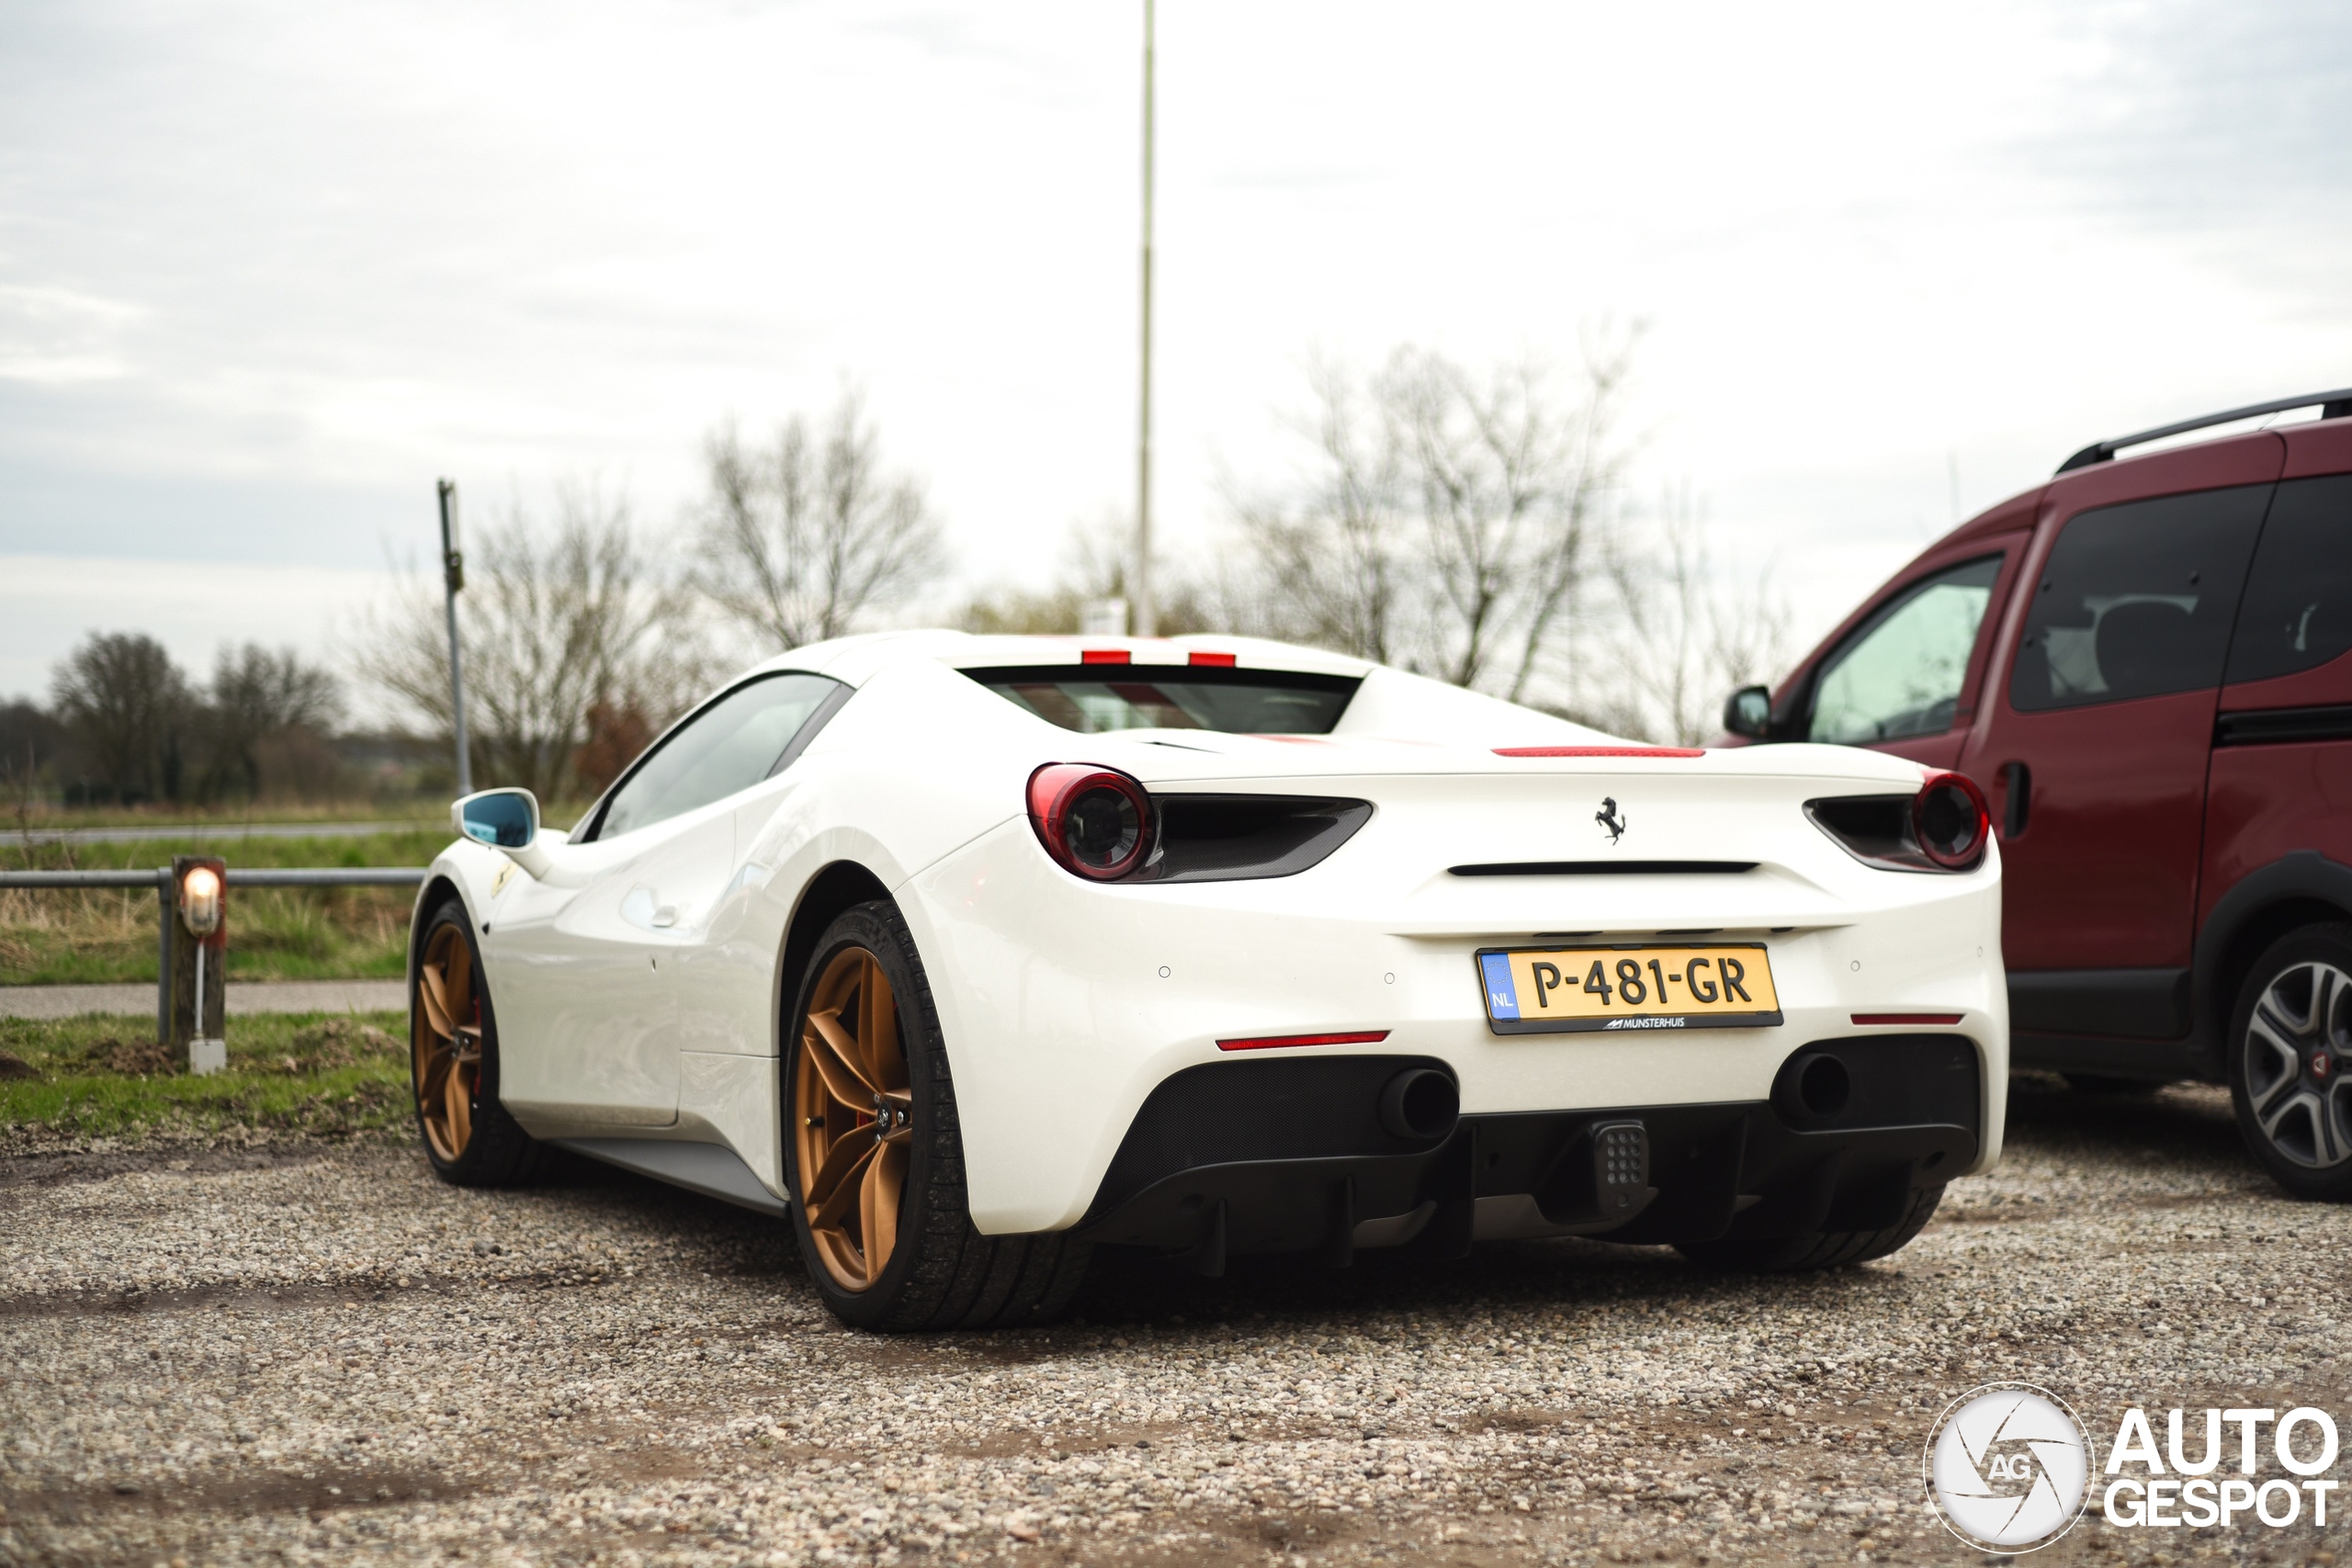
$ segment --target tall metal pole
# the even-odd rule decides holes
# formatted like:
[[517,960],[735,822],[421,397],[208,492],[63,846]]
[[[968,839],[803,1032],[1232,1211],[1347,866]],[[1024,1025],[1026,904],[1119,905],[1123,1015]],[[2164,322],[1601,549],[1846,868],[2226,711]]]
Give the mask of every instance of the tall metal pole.
[[1143,0],[1144,34],[1140,381],[1136,549],[1132,595],[1134,635],[1148,637],[1156,635],[1156,611],[1152,585],[1151,478],[1152,416],[1151,393],[1154,141],[1154,0]]
[[444,478],[437,481],[452,692],[452,711],[458,790],[460,796],[473,794],[466,727],[460,645],[456,598],[464,586],[462,558],[458,531],[458,511],[456,481]]

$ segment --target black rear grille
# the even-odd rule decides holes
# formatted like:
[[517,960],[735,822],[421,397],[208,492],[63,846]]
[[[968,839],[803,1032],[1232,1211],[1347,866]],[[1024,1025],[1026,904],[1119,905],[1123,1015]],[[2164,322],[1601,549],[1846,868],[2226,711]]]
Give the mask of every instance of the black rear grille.
[[1915,796],[1905,795],[1823,797],[1804,802],[1804,810],[1810,820],[1855,859],[1880,869],[1934,873],[1944,869],[1928,860],[1919,846],[1911,820]]
[[1261,879],[1292,875],[1318,864],[1349,840],[1374,814],[1370,803],[1356,799],[1234,794],[1156,794],[1153,798],[1160,818],[1159,850],[1134,881],[1187,882]]

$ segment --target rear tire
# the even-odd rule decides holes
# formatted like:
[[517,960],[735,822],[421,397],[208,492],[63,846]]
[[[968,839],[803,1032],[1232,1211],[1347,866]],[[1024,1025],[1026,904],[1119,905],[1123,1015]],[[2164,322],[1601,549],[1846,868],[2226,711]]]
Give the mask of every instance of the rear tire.
[[[798,985],[786,1040],[785,1140],[793,1224],[810,1276],[830,1312],[852,1326],[888,1332],[1012,1326],[1047,1321],[1065,1309],[1085,1275],[1091,1247],[1060,1233],[984,1236],[971,1224],[952,1074],[933,997],[910,931],[893,904],[878,899],[844,910],[825,931]],[[803,1197],[818,1186],[816,1213]]]
[[2227,1049],[2232,1101],[2242,1134],[2254,1156],[2283,1187],[2297,1197],[2331,1201],[2352,1201],[2352,925],[2331,923],[2306,927],[2277,941],[2253,965],[2233,1010]]
[[427,920],[410,979],[413,1095],[421,1144],[435,1175],[452,1185],[481,1188],[512,1187],[530,1181],[538,1171],[546,1149],[506,1112],[498,1097],[499,1062],[494,1012],[466,907],[454,897],[435,909]]
[[1865,1262],[1891,1255],[1909,1243],[1923,1229],[1939,1204],[1944,1189],[1939,1186],[1916,1190],[1905,1217],[1894,1226],[1871,1231],[1817,1233],[1785,1237],[1732,1238],[1676,1244],[1677,1250],[1694,1262],[1712,1269],[1752,1272],[1787,1272],[1825,1269]]

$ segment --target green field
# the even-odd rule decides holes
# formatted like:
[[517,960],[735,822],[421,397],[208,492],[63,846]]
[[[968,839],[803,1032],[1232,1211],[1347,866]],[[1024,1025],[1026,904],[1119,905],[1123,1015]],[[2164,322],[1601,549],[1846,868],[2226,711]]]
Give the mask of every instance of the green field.
[[[424,867],[453,837],[441,812],[405,801],[211,812],[184,808],[17,809],[0,817],[0,866],[10,870],[154,869],[180,854],[214,853],[234,867]],[[229,979],[400,978],[413,893],[405,887],[232,890],[229,900]],[[157,897],[148,890],[0,890],[0,986],[154,981]],[[237,838],[227,834],[243,824],[398,822],[396,830],[360,836]],[[90,827],[147,829],[135,842],[66,843],[41,838],[42,832]],[[548,812],[558,833],[585,808],[574,803]]]
[[389,800],[358,799],[330,802],[239,803],[209,807],[187,803],[157,803],[136,806],[62,806],[10,801],[0,822],[0,833],[13,833],[27,826],[36,831],[92,828],[154,827],[161,833],[232,824],[415,820],[446,821],[446,807],[437,802],[404,797]]
[[197,1137],[245,1129],[347,1136],[404,1134],[411,1117],[403,1015],[385,1012],[356,1015],[264,1015],[235,1018],[228,1030],[229,1070],[202,1077],[191,1077],[154,1046],[153,1017],[90,1015],[63,1020],[0,1020],[0,1130],[87,1138],[153,1133]]
[[[400,977],[413,891],[401,886],[318,889],[231,889],[228,907],[228,977],[237,979]],[[0,889],[0,986],[154,980],[156,965],[157,895],[141,889],[74,890]],[[175,853],[219,853],[232,867],[424,866],[450,840],[446,827],[424,827],[356,838],[207,840],[194,833],[124,843],[62,844],[0,839],[0,863],[14,869],[148,869],[169,864]]]

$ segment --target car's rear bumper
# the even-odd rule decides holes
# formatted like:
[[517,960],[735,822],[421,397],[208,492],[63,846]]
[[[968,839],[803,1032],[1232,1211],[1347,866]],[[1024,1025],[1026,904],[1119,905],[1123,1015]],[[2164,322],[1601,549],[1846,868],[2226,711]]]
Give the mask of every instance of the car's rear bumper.
[[[1744,876],[1453,877],[1442,869],[1411,873],[1402,849],[1383,848],[1378,817],[1330,861],[1297,877],[1149,886],[1086,884],[1047,861],[1024,819],[983,836],[894,890],[923,954],[953,1069],[973,1222],[986,1235],[1068,1229],[1094,1217],[1104,1180],[1148,1099],[1189,1069],[1253,1056],[1306,1059],[1336,1052],[1437,1061],[1455,1078],[1464,1111],[1482,1117],[1762,1101],[1786,1062],[1810,1041],[1879,1038],[1932,1016],[1971,1044],[1979,1070],[1978,1139],[1962,1175],[1997,1157],[2007,1066],[2006,999],[1999,964],[1999,884],[1996,871],[1954,877],[1892,874],[1861,867],[1797,817],[1803,871],[1768,865]],[[1483,1012],[1479,950],[1542,942],[1566,929],[1602,942],[1711,939],[1765,946],[1782,1016],[1779,1025],[1498,1034]],[[1378,1043],[1235,1053],[1221,1042],[1323,1034],[1377,1035]]]
[[1444,1067],[1436,1060],[1379,1055],[1224,1061],[1190,1069],[1160,1085],[1136,1116],[1077,1234],[1095,1241],[1188,1253],[1202,1269],[1216,1273],[1232,1252],[1307,1252],[1343,1264],[1361,1247],[1396,1247],[1455,1256],[1474,1240],[1577,1235],[1630,1243],[1670,1243],[1879,1229],[1900,1222],[1915,1194],[1969,1168],[1979,1153],[1983,1096],[1976,1048],[1962,1035],[1915,1034],[1816,1042],[1847,1076],[1845,1099],[1835,1112],[1807,1110],[1792,1072],[1783,1072],[1768,1100],[1464,1115],[1444,1134],[1416,1140],[1383,1123],[1381,1092],[1399,1073]]

